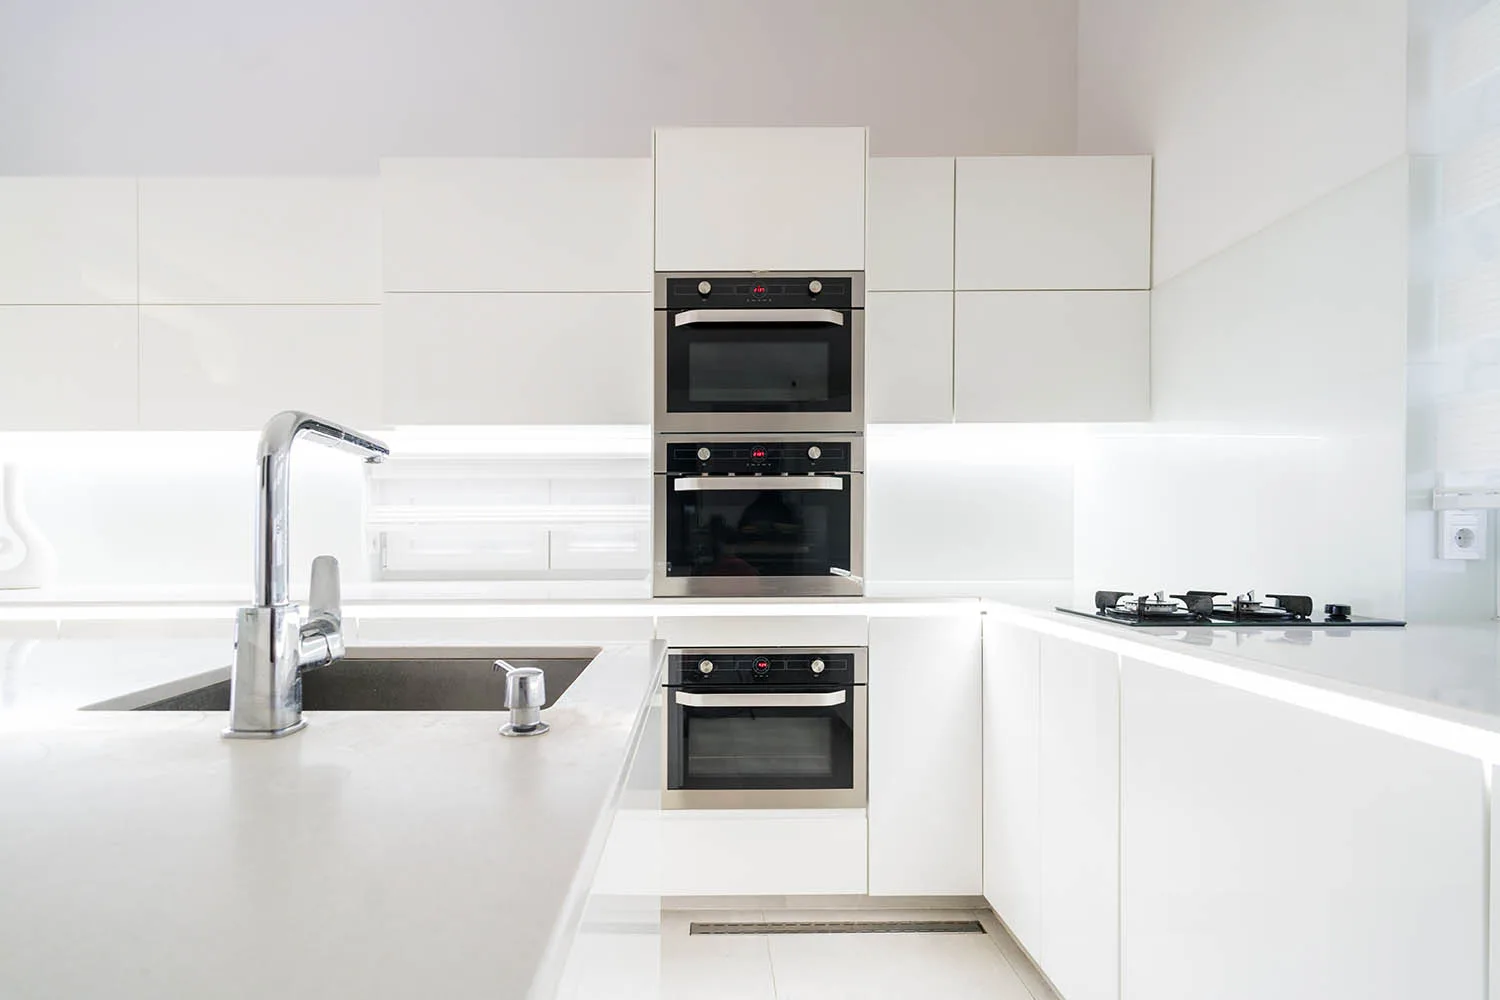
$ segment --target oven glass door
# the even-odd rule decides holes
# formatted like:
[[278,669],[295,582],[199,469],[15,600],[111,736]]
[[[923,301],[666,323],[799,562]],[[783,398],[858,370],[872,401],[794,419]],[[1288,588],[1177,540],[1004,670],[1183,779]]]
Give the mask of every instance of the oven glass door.
[[[777,696],[747,692],[726,694],[722,687],[708,694],[686,689],[669,689],[668,790],[849,790],[855,788],[856,706],[852,688]],[[837,703],[801,707],[784,703],[798,699]],[[727,705],[717,704],[719,700],[740,702]],[[754,704],[758,696],[766,703]]]
[[[851,413],[854,407],[853,333],[850,313],[816,309],[771,311],[756,316],[753,310],[700,310],[668,314],[666,338],[666,407],[668,414],[741,413]],[[780,320],[776,317],[827,314],[824,318]],[[748,314],[748,318],[723,321],[719,319]]]
[[666,476],[665,530],[665,573],[668,578],[705,577],[816,577],[827,579],[833,569],[851,571],[853,489],[849,476],[766,477],[776,486],[755,487],[749,477]]

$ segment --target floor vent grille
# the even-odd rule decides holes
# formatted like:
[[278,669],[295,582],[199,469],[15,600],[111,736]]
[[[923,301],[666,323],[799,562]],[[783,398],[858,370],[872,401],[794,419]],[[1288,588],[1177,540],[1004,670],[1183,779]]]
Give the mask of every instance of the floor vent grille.
[[971,920],[891,921],[863,920],[859,921],[741,922],[727,923],[691,922],[689,930],[690,935],[741,935],[905,933],[946,934],[985,933],[979,921]]

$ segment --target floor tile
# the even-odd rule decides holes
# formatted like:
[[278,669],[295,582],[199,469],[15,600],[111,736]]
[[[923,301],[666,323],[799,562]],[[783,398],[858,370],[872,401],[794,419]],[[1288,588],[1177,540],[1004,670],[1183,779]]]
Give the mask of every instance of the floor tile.
[[975,911],[974,915],[986,929],[987,936],[995,947],[999,950],[1013,970],[1027,988],[1033,1000],[1061,1000],[993,912],[986,909]]
[[691,921],[734,922],[762,920],[761,911],[735,911],[731,910],[693,911],[672,910],[662,912],[662,962],[661,975],[663,1000],[776,1000],[766,936],[757,935],[689,935]]
[[941,997],[945,1000],[1032,1000],[1026,988],[987,935],[913,934],[843,934],[835,935],[772,935],[768,939],[777,1000],[880,1000],[917,997]]

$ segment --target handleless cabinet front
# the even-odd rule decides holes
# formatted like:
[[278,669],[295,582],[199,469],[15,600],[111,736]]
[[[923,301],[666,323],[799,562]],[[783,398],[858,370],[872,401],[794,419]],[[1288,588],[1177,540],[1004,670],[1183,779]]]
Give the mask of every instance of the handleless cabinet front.
[[670,128],[655,131],[655,256],[657,271],[717,271],[778,270],[862,271],[865,266],[865,201],[866,131],[862,128]]

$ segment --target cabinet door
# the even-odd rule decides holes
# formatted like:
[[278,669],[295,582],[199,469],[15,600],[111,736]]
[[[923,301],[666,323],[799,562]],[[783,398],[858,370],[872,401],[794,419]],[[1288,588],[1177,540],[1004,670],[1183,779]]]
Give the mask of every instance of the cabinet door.
[[387,159],[381,163],[385,290],[390,291],[603,292],[652,290],[652,172],[649,158],[501,158],[471,159]]
[[1040,676],[1040,637],[1035,632],[984,618],[983,677],[984,835],[983,896],[1018,940],[1033,956],[1040,955],[1041,931],[1039,737]]
[[387,296],[384,311],[384,416],[390,424],[440,424],[649,424],[650,392],[652,306],[650,293],[606,294],[452,294],[394,293]]
[[379,304],[381,235],[378,180],[364,177],[144,178],[139,182],[140,302],[165,304]]
[[707,270],[864,270],[866,134],[864,128],[686,128],[657,130],[655,135],[656,227],[656,269],[660,271]]
[[132,179],[55,177],[0,177],[0,303],[40,305],[134,304],[137,300],[136,182]]
[[869,891],[871,895],[977,895],[982,889],[982,740],[980,623],[977,615],[912,618],[872,618],[869,625]]
[[1148,292],[958,292],[955,297],[955,414],[960,422],[1051,421],[1124,421],[1150,418],[1150,308]]
[[373,305],[202,306],[154,305],[140,307],[140,425],[147,429],[259,429],[271,415],[288,408],[333,414],[340,420],[362,428],[381,422],[382,369],[379,348],[382,309]]
[[1119,811],[1119,657],[1107,651],[1047,635],[1041,638],[1039,753],[1041,920],[1039,964],[1066,1000],[1114,1000],[1118,997]]
[[137,308],[133,306],[7,306],[0,307],[0,430],[133,430],[137,424]]
[[869,422],[950,422],[953,416],[953,296],[951,292],[870,292],[867,297],[866,318],[866,411]]
[[1421,997],[1478,1000],[1486,995],[1486,816],[1483,766],[1478,759],[1125,657],[1121,686],[1122,991],[1123,1000],[1326,1000],[1330,997],[1393,1000]]
[[953,252],[954,220],[954,160],[950,158],[878,157],[868,162],[867,235],[867,287],[872,290],[919,290],[948,291],[954,288]]
[[955,266],[958,290],[1145,289],[1150,287],[1152,164],[1149,156],[960,157],[956,166]]

